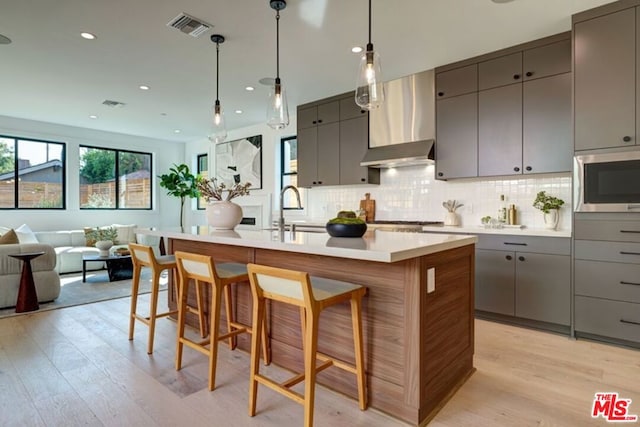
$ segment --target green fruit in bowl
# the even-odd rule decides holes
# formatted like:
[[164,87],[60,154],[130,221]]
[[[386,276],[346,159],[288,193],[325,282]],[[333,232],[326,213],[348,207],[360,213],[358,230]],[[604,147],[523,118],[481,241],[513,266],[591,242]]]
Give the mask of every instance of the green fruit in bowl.
[[328,223],[333,224],[365,224],[365,221],[359,218],[355,217],[338,217],[329,220]]
[[339,211],[337,215],[337,218],[357,218],[357,216],[355,212],[353,211]]

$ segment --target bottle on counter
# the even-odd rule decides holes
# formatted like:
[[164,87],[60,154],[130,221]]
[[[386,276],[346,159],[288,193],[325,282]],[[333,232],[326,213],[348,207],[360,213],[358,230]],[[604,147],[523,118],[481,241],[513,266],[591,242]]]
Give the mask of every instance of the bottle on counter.
[[499,206],[497,218],[499,222],[503,224],[507,223],[507,210],[505,201],[505,197],[504,195],[500,195],[500,206]]
[[517,212],[514,204],[511,204],[508,210],[508,224],[511,225],[517,225]]

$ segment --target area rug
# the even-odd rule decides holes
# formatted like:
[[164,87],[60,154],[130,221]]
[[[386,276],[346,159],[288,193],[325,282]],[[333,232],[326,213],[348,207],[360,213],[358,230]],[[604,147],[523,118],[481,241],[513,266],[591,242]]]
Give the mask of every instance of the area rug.
[[[59,296],[55,301],[46,303],[40,303],[39,311],[51,310],[101,301],[127,297],[131,296],[131,279],[109,282],[108,275],[106,270],[99,270],[95,271],[87,272],[86,282],[82,283],[82,274],[65,274],[60,276],[61,282],[61,291]],[[149,293],[151,288],[150,273],[149,269],[143,268],[141,277],[139,294]],[[15,308],[5,308],[0,310],[0,318],[24,314],[34,313],[35,312],[19,313],[15,313]],[[167,290],[168,278],[166,272],[162,276],[160,282],[160,290]]]

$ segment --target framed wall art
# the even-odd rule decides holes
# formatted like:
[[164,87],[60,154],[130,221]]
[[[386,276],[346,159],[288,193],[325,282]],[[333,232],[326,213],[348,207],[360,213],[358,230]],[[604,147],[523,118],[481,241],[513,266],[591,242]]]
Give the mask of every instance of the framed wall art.
[[215,175],[219,183],[224,182],[229,188],[235,184],[249,182],[251,183],[250,190],[262,188],[262,135],[258,135],[245,138],[217,144],[215,148]]

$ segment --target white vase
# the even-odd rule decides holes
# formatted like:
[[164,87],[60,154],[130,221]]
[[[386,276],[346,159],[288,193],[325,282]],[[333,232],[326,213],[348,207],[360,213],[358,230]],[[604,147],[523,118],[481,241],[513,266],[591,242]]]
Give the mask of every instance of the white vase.
[[544,219],[545,227],[546,229],[555,230],[557,227],[559,219],[559,210],[557,209],[551,209],[548,213],[544,213]]
[[454,212],[446,212],[444,219],[444,225],[447,226],[457,226],[460,224],[459,220],[459,216]]
[[213,201],[208,204],[206,208],[206,215],[208,224],[212,229],[219,230],[232,230],[241,222],[243,213],[241,206],[229,201]]
[[95,247],[99,249],[99,256],[104,257],[108,257],[110,248],[113,246],[113,242],[110,240],[103,240],[99,241],[95,241]]

